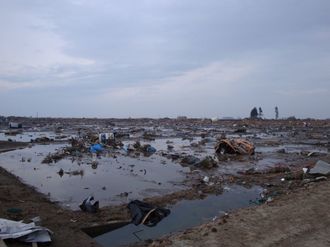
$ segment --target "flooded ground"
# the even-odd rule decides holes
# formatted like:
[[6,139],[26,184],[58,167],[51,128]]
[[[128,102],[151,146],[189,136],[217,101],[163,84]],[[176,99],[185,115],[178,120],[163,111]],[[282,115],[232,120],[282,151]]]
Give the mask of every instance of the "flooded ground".
[[[41,192],[49,196],[52,201],[58,201],[61,205],[77,210],[79,205],[87,196],[91,195],[100,200],[101,207],[112,204],[124,203],[134,199],[142,199],[148,196],[155,196],[165,194],[185,188],[182,182],[185,178],[184,174],[188,169],[171,162],[162,163],[162,158],[158,156],[133,158],[133,157],[119,155],[115,158],[111,157],[101,156],[97,159],[97,164],[93,166],[91,155],[76,159],[72,159],[66,158],[52,164],[41,164],[42,161],[48,153],[52,153],[66,145],[61,144],[53,144],[49,145],[36,145],[30,148],[8,152],[0,154],[0,165],[12,173],[18,176],[26,183],[34,187]],[[61,168],[64,172],[61,176],[59,173]]]
[[[131,200],[163,195],[188,188],[184,183],[191,170],[196,170],[193,166],[183,166],[177,162],[161,155],[165,152],[169,154],[175,154],[179,156],[190,155],[200,159],[209,155],[214,156],[214,147],[217,140],[209,138],[205,145],[200,146],[196,144],[201,141],[201,137],[195,137],[191,140],[182,140],[182,138],[162,138],[151,141],[141,141],[142,145],[147,143],[156,148],[157,152],[149,156],[129,154],[124,148],[135,141],[124,141],[124,146],[122,150],[104,152],[96,158],[96,162],[93,162],[92,154],[87,153],[79,157],[66,157],[55,163],[47,164],[42,164],[42,160],[49,154],[69,145],[67,144],[59,144],[35,145],[31,147],[0,154],[0,166],[18,176],[26,183],[32,186],[49,197],[53,201],[58,202],[63,206],[76,210],[84,198],[91,195],[100,200],[101,206],[115,205],[128,202]],[[221,161],[216,169],[200,171],[201,176],[224,175],[232,175],[251,168],[261,170],[284,162],[286,157],[277,154],[277,150],[285,148],[289,154],[304,151],[315,152],[326,152],[326,148],[319,148],[308,145],[282,145],[269,147],[257,146],[256,151],[260,153],[265,157],[244,157],[240,160],[233,160]],[[170,151],[168,145],[173,145]],[[59,173],[62,168],[63,174]],[[42,134],[33,136],[41,136]]]
[[[265,188],[269,189],[272,193],[276,190],[281,190],[301,181],[302,168],[312,166],[318,160],[329,155],[329,128],[322,123],[316,122],[306,123],[301,121],[293,122],[270,122],[266,124],[261,121],[222,121],[216,122],[200,120],[179,121],[166,119],[162,120],[61,120],[61,133],[54,132],[58,123],[54,127],[46,119],[43,127],[23,129],[16,135],[8,136],[5,129],[0,133],[0,140],[11,138],[11,142],[26,142],[30,145],[23,149],[0,153],[0,166],[18,177],[25,183],[33,187],[52,201],[58,203],[63,209],[79,210],[78,205],[89,195],[100,201],[101,212],[115,209],[116,214],[107,214],[107,219],[127,219],[127,214],[120,215],[120,209],[124,210],[128,202],[138,199],[168,207],[172,212],[170,216],[161,221],[157,227],[151,228],[129,225],[95,238],[103,246],[116,246],[159,237],[204,223],[226,211],[249,206],[250,200],[255,200]],[[228,154],[219,155],[214,152],[220,137],[225,138],[243,138],[255,144],[255,153],[251,155]],[[116,140],[104,146],[102,151],[92,154],[90,147],[99,142],[99,133],[116,133]],[[55,154],[61,154],[56,161],[43,162],[45,158]],[[199,166],[206,158],[212,166]],[[287,177],[293,180],[291,184],[285,185]],[[281,167],[272,171],[277,174],[269,174],[269,169]],[[79,141],[74,145],[71,141],[72,137]],[[150,152],[142,147],[151,147]],[[90,216],[90,221],[97,220]]]
[[[233,175],[252,168],[258,170],[262,170],[286,162],[287,156],[291,154],[299,154],[303,152],[317,152],[327,154],[327,148],[315,145],[282,143],[283,138],[276,138],[272,135],[261,133],[255,137],[261,143],[256,145],[256,155],[249,157],[230,157],[226,160],[219,161],[216,169],[204,170],[183,164],[170,158],[174,155],[181,157],[190,155],[200,160],[208,156],[215,156],[214,147],[216,143],[216,137],[188,136],[184,133],[183,137],[163,137],[163,131],[170,136],[176,131],[159,128],[161,137],[150,140],[145,140],[134,136],[123,141],[123,147],[118,150],[106,150],[94,160],[89,152],[75,156],[64,158],[55,163],[47,164],[42,164],[42,160],[48,155],[70,145],[68,144],[54,144],[40,145],[36,144],[28,148],[0,154],[0,166],[18,176],[26,183],[32,186],[49,197],[53,201],[58,202],[63,206],[76,210],[84,198],[91,195],[99,200],[101,206],[116,205],[129,202],[131,200],[163,195],[187,188],[188,184],[183,183],[191,176],[190,171],[199,170],[200,176],[227,175]],[[147,155],[126,152],[128,146],[141,139],[141,145],[149,144],[156,149],[156,153]],[[33,139],[43,137],[54,138],[58,135],[50,131],[45,132],[25,132],[15,136],[16,140],[28,142],[29,138]],[[270,138],[274,143],[270,146],[265,145]],[[253,137],[249,134],[244,134],[241,138]],[[182,135],[178,131],[176,135]],[[281,154],[278,150],[284,150]],[[75,135],[71,133],[70,138]],[[228,136],[238,136],[234,134]]]
[[149,227],[142,225],[135,226],[133,223],[97,237],[96,238],[97,242],[104,246],[114,247],[126,245],[151,239],[156,239],[162,236],[175,232],[181,231],[213,220],[232,210],[251,205],[251,201],[254,201],[259,198],[262,191],[262,188],[255,186],[250,189],[238,186],[231,187],[227,187],[222,195],[211,195],[202,200],[185,200],[181,201],[176,204],[169,207],[171,211],[170,215],[165,218],[154,227]]

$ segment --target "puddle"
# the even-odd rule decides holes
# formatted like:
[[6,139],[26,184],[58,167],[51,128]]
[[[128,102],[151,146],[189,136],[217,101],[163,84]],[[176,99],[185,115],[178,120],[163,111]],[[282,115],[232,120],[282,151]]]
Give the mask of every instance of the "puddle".
[[257,199],[263,188],[255,186],[249,189],[239,186],[233,186],[226,189],[223,194],[217,196],[215,195],[211,195],[202,200],[185,200],[181,201],[169,208],[171,209],[171,214],[160,222],[154,227],[149,227],[142,225],[137,226],[130,224],[99,236],[94,239],[103,246],[110,246],[112,247],[126,245],[149,239],[156,239],[167,234],[183,230],[211,221],[214,217],[223,215],[226,212],[236,209],[249,206],[251,200]]
[[[48,153],[53,153],[57,149],[64,147],[65,145],[55,144],[50,145],[36,145],[31,148],[22,149],[0,154],[0,166],[19,177],[26,183],[35,187],[41,192],[50,196],[51,201],[56,201],[63,205],[75,210],[78,206],[87,196],[92,195],[100,202],[100,206],[112,205],[116,204],[125,203],[130,200],[162,195],[177,191],[186,188],[181,184],[185,177],[185,172],[189,170],[167,160],[163,162],[164,158],[157,155],[146,157],[137,158],[122,156],[116,158],[104,157],[97,159],[98,165],[93,167],[91,164],[92,159],[89,155],[79,160],[64,159],[52,164],[41,164],[41,162]],[[57,173],[63,168],[64,173],[62,177]],[[123,192],[128,192],[128,196],[119,196]],[[30,162],[26,162],[29,158]]]

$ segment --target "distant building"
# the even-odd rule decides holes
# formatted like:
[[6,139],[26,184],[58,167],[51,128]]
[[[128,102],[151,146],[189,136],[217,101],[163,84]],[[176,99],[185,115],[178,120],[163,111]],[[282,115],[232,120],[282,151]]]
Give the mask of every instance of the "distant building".
[[187,117],[185,116],[179,116],[178,115],[177,120],[187,120]]
[[10,122],[9,124],[9,128],[14,129],[22,128],[22,124],[20,123],[14,122]]

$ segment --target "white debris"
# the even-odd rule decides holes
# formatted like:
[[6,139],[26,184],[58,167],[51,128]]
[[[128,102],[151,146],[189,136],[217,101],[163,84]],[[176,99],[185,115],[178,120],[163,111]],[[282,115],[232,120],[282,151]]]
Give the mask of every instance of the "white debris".
[[206,183],[210,182],[209,181],[209,177],[208,176],[204,176],[203,181]]
[[1,218],[0,219],[0,238],[3,239],[19,239],[20,241],[27,242],[50,242],[51,240],[51,236],[50,238],[51,231],[45,227],[37,226],[36,227],[35,222],[34,222],[27,224],[20,221],[13,221]]

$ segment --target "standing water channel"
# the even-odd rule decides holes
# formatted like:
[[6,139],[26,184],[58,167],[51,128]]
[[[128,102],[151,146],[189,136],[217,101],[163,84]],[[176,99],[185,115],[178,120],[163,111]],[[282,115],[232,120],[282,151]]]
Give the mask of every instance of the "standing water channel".
[[183,200],[170,207],[171,213],[154,227],[149,227],[142,225],[135,226],[133,223],[99,236],[95,238],[98,243],[104,246],[114,247],[127,245],[151,239],[156,239],[171,233],[180,231],[211,221],[214,217],[218,217],[223,215],[227,212],[232,210],[250,206],[251,202],[259,198],[263,188],[256,186],[249,188],[238,186],[234,186],[230,187],[227,187],[222,195],[211,195],[202,200]]

